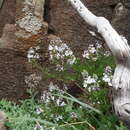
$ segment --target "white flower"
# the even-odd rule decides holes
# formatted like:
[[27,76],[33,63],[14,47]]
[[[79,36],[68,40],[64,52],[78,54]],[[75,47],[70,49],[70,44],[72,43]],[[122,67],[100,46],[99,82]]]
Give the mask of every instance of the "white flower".
[[90,49],[89,47],[89,52],[92,54],[96,53],[96,51],[95,47],[91,47]]
[[38,108],[37,107],[36,112],[38,115],[42,113],[44,111],[40,108]]
[[85,50],[83,53],[82,57],[83,55],[83,59],[84,58],[90,59],[90,55],[88,51],[89,50]]
[[35,51],[40,49],[40,47],[38,46],[35,47],[33,48],[34,47],[30,47],[28,51],[27,56],[29,63],[31,60],[32,59],[39,59],[40,57],[40,55]]
[[102,46],[97,40],[96,42],[96,48],[98,49],[102,48]]
[[49,87],[48,85],[49,89],[50,93],[51,92],[58,89],[58,86],[53,84],[53,82],[50,82]]
[[75,112],[71,112],[70,114],[71,118],[77,118],[78,117],[76,113]]
[[112,70],[110,66],[107,66],[105,69],[105,73],[103,73],[103,77],[102,80],[107,83],[108,83],[109,86],[112,86],[112,76],[113,78],[112,74]]
[[68,64],[72,65],[75,61],[76,59],[72,51],[67,45],[67,44],[60,40],[62,39],[58,38],[54,40],[52,40],[51,39],[50,44],[48,48],[50,56],[50,60],[53,61],[59,61],[59,63],[58,63],[61,69],[57,68],[58,71],[62,71],[63,69],[63,65],[64,67],[65,62],[67,61]]
[[104,56],[111,56],[111,55],[110,51],[105,51]]
[[56,115],[55,120],[58,121],[63,119],[63,116],[61,115]]
[[81,73],[83,77],[83,78],[87,78],[88,76],[88,72],[85,70],[84,69],[82,73],[81,71]]
[[49,45],[49,49],[48,47],[49,51],[53,50],[53,49],[52,45]]
[[70,50],[66,50],[65,52],[65,56],[72,56],[73,54],[74,53]]
[[60,105],[61,100],[59,99],[58,100],[57,98],[56,103],[59,107]]
[[42,126],[38,123],[37,123],[34,129],[35,130],[44,130]]
[[62,65],[58,64],[57,63],[56,70],[61,71],[65,70],[64,69],[64,67]]
[[57,130],[54,126],[51,130]]
[[60,105],[61,106],[65,106],[67,104],[63,101]]
[[126,36],[120,35],[122,40],[126,43],[128,43],[128,40],[124,37]]
[[46,104],[50,102],[51,100],[51,96],[50,98],[51,94],[52,93],[45,91],[44,91],[41,97],[41,101]]
[[67,60],[67,63],[71,65],[75,63],[76,59],[75,57],[72,58]]
[[85,79],[83,82],[83,87],[86,88],[88,87],[87,81]]
[[96,83],[96,80],[90,76],[88,76],[87,80],[86,78],[86,83],[89,84]]

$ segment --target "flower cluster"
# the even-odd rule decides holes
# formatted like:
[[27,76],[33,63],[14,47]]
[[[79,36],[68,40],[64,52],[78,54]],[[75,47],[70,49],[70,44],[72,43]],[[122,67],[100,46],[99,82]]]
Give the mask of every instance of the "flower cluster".
[[38,50],[41,48],[38,46],[34,47],[30,47],[27,54],[28,61],[31,62],[32,59],[39,59],[40,57],[39,52],[38,54]]
[[36,127],[35,125],[34,130],[44,130],[44,129],[37,121]]
[[50,60],[58,63],[57,66],[57,70],[61,70],[65,69],[63,67],[65,63],[66,65],[66,63],[70,65],[74,64],[74,63],[76,59],[72,51],[67,45],[67,44],[63,42],[60,38],[58,38],[54,40],[51,40],[48,48],[50,56]]
[[91,59],[95,61],[97,60],[98,50],[98,49],[102,47],[97,41],[96,45],[97,44],[96,46],[98,47],[96,47],[92,44],[91,43],[86,51],[85,49],[82,55],[84,57],[82,58]]
[[112,79],[113,77],[112,72],[112,68],[109,66],[108,65],[105,69],[105,73],[104,71],[102,80],[107,83],[108,83],[109,86],[112,86]]
[[34,73],[34,74],[29,75],[31,76],[25,76],[25,82],[28,86],[29,88],[33,88],[32,89],[37,87],[42,79],[42,77],[37,75]]
[[111,55],[110,51],[106,50],[105,51],[102,45],[99,41],[96,41],[95,46],[93,45],[95,44],[90,44],[88,47],[88,49],[84,50],[83,55],[82,53],[83,58],[90,59],[94,61],[95,61],[98,59],[99,51],[101,53],[103,50],[103,54],[106,56],[111,56]]
[[96,74],[92,74],[94,75],[92,76],[91,77],[85,69],[82,73],[83,79],[83,87],[88,89],[89,92],[97,90],[101,89],[99,87],[98,81],[98,78]]
[[58,86],[53,84],[53,82],[50,82],[49,87],[48,85],[48,90],[44,91],[43,92],[41,98],[41,102],[44,102],[42,103],[47,104],[51,102],[51,101],[55,103],[56,105],[61,107],[66,105],[66,104],[63,99],[64,98],[53,96],[52,92],[56,92],[62,94],[64,94],[67,89],[67,88],[68,87],[64,86],[63,90],[59,89],[59,87]]

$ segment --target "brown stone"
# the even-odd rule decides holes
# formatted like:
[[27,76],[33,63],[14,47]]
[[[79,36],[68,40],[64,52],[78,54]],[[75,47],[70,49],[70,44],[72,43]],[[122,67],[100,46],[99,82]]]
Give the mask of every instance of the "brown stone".
[[0,10],[0,37],[2,35],[3,29],[6,23],[7,24],[14,24],[15,22],[15,9],[16,5],[15,7],[16,3],[16,0],[5,0],[3,5],[1,9]]
[[3,30],[3,34],[0,40],[0,48],[4,48],[2,49],[7,48],[5,49],[9,48],[7,49],[13,49],[15,45],[16,41],[16,36],[14,35],[16,30],[16,28],[14,24],[6,24]]
[[[47,19],[49,24],[49,30],[52,30],[49,32],[53,32],[56,35],[67,41],[68,41],[69,45],[75,53],[75,55],[81,55],[82,51],[86,48],[88,44],[95,44],[96,40],[96,39],[91,36],[88,32],[88,30],[94,30],[94,29],[87,25],[83,20],[78,14],[69,2],[65,0],[66,1],[56,0],[51,0],[53,1],[48,1],[48,15]],[[118,0],[83,0],[84,4],[95,14],[98,16],[103,16],[105,17],[111,22],[113,18],[113,14],[115,9],[116,4],[120,1]],[[114,25],[114,26],[121,34],[125,36],[130,40],[130,24],[129,13],[124,17],[119,19]],[[128,11],[129,12],[130,12],[130,10]]]

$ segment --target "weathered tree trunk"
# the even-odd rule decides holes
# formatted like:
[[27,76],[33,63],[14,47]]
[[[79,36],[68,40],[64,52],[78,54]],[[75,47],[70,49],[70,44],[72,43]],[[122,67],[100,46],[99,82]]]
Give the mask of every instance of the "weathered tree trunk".
[[123,120],[128,126],[130,130],[130,76],[130,47],[125,39],[124,41],[123,39],[113,28],[107,19],[103,17],[98,17],[96,16],[84,6],[80,0],[68,0],[78,12],[83,19],[90,25],[96,27],[98,31],[102,36],[105,40],[112,53],[115,58],[117,66],[116,67],[113,79],[113,101],[115,112],[119,117],[122,121]]

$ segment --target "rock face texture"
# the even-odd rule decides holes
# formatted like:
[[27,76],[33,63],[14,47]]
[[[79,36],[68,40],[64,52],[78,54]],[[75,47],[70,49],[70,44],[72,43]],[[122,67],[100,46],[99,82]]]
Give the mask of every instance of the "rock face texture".
[[[34,79],[34,77],[39,80],[40,78],[35,76],[34,72],[27,58],[27,53],[30,47],[34,47],[39,45],[39,43],[42,44],[43,57],[42,61],[46,64],[48,57],[46,58],[45,54],[47,50],[49,42],[48,43],[46,39],[52,40],[49,38],[52,34],[64,40],[73,51],[75,56],[81,56],[83,52],[89,44],[95,44],[98,40],[90,34],[90,31],[96,31],[95,29],[88,26],[80,17],[67,0],[38,0],[44,5],[41,6],[33,0],[33,3],[26,2],[31,0],[6,0],[3,5],[3,6],[0,10],[0,71],[0,98],[6,98],[12,100],[17,100],[21,99],[26,98],[26,88],[28,88],[30,84],[30,78]],[[125,0],[87,0],[82,0],[87,7],[94,13],[99,16],[103,16],[110,20],[110,21],[120,34],[125,36],[130,42],[130,17],[128,17],[130,14],[130,3]],[[40,13],[44,16],[42,17],[38,12],[43,10],[44,12]],[[47,86],[45,82],[41,83],[44,87]],[[40,8],[44,6],[44,9]],[[119,4],[120,1],[123,3]],[[29,84],[26,83],[29,82]]]

